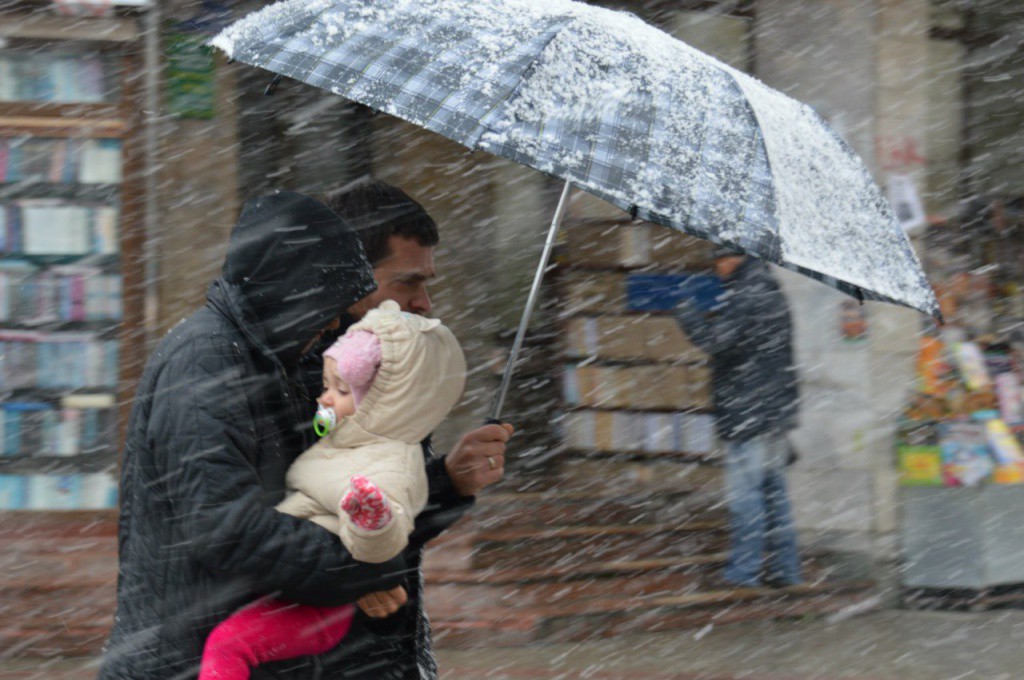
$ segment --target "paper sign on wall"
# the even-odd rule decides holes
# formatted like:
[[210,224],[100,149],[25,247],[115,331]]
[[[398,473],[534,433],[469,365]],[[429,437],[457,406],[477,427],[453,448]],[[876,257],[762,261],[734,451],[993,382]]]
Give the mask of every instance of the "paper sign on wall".
[[904,230],[909,232],[925,225],[926,217],[923,205],[915,185],[910,176],[902,174],[889,174],[887,184],[887,196],[898,220]]
[[166,50],[166,90],[168,111],[183,118],[210,119],[215,115],[216,80],[215,63],[212,49],[205,44],[206,36],[195,33],[171,32],[165,36]]

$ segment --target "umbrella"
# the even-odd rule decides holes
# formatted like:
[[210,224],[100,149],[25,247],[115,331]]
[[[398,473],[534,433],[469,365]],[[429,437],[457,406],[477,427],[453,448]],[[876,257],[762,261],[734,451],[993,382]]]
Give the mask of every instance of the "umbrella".
[[313,85],[439,133],[474,150],[486,150],[566,181],[491,416],[497,419],[571,187],[582,188],[639,218],[683,231],[804,274],[860,299],[902,304],[940,318],[937,300],[894,213],[860,159],[812,109],[627,14],[567,0],[283,0],[235,22],[210,41],[233,59]]

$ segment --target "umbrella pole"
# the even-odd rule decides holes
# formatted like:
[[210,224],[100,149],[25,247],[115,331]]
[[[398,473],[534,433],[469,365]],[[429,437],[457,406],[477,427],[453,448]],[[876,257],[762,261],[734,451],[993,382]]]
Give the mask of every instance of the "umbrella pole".
[[493,405],[488,422],[500,422],[500,416],[515,367],[536,302],[544,273],[547,269],[558,231],[573,184],[568,180],[564,187],[549,229],[542,254],[516,335],[505,366],[500,386]]

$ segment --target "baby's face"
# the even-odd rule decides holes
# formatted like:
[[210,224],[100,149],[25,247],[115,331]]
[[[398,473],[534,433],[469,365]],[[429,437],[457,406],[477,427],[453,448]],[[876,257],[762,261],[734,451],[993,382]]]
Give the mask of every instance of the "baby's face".
[[318,403],[329,408],[333,409],[339,420],[343,417],[353,414],[356,409],[354,400],[348,385],[337,375],[337,365],[335,360],[331,358],[325,358],[323,370],[323,391],[318,399]]

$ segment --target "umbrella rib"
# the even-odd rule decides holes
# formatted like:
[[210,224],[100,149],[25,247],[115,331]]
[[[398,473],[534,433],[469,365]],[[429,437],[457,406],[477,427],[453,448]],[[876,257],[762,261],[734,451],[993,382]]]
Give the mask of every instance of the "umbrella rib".
[[[317,13],[310,13],[308,22],[304,24],[294,24],[291,28],[293,29],[291,35],[294,35],[308,30],[319,20],[320,20],[331,7],[325,5],[324,9]],[[269,64],[273,62],[288,46],[288,39],[280,42],[277,50],[275,54],[269,58],[268,65],[262,67],[269,70]],[[255,60],[242,60],[255,65]],[[232,62],[235,58],[235,54],[230,55]],[[274,73],[279,78],[281,73]]]
[[493,106],[480,116],[477,128],[472,135],[467,138],[466,145],[473,149],[477,149],[480,138],[487,132],[495,132],[491,125],[500,110],[518,95],[525,83],[529,80],[528,75],[539,58],[555,38],[565,29],[573,23],[572,17],[564,17],[560,19],[561,25],[555,30],[551,34],[544,43],[536,52],[530,63],[526,65],[516,83],[505,98],[496,100]]

